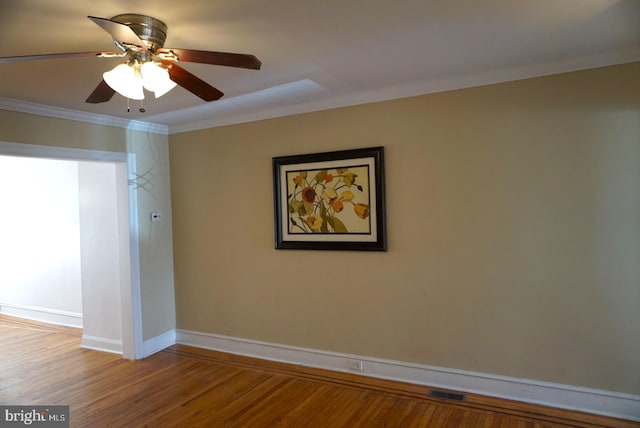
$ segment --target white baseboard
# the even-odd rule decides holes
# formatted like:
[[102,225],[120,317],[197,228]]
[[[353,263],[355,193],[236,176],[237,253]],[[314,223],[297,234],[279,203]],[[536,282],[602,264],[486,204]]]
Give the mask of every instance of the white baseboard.
[[[289,346],[185,330],[176,330],[176,343],[241,355],[343,372],[357,373],[367,376],[406,382],[422,385],[555,407],[632,420],[640,422],[640,396],[628,394],[540,381],[425,365],[310,349]],[[354,361],[362,361],[362,371],[349,370],[354,366]]]
[[109,339],[96,337],[83,334],[81,340],[81,347],[83,348],[118,354],[122,354],[122,342],[120,341]]
[[53,324],[79,328],[82,328],[83,324],[82,314],[66,311],[32,306],[4,303],[0,303],[0,313],[17,317]]
[[143,341],[143,359],[166,348],[175,344],[176,342],[176,330],[171,330],[162,334],[150,339]]

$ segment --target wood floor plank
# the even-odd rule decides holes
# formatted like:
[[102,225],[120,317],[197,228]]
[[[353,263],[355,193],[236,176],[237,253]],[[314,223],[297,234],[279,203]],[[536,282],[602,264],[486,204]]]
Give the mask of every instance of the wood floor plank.
[[[286,423],[285,418],[305,401],[307,397],[317,390],[321,385],[314,383],[301,381],[297,379],[290,379],[286,386],[273,391],[269,396],[265,396],[261,401],[246,409],[234,419],[240,425],[250,426],[256,421],[262,421],[265,425],[274,427],[281,426]],[[273,412],[274,406],[278,406],[280,412]]]
[[472,427],[499,428],[606,427],[615,428],[640,427],[640,423],[635,422],[469,394],[463,403],[428,398],[428,387],[261,360],[180,345],[176,345],[141,361],[127,361],[116,355],[79,348],[81,331],[75,328],[52,326],[0,314],[0,404],[29,404],[70,405],[71,427],[82,427],[263,427],[387,427]]
[[332,388],[328,385],[313,382],[313,389],[300,399],[294,407],[287,412],[274,412],[280,414],[280,419],[277,426],[285,427],[294,426],[310,426],[316,411],[325,407],[327,396],[332,393]]
[[370,403],[376,397],[366,391],[344,388],[342,388],[332,393],[332,397],[327,402],[324,411],[315,412],[315,416],[312,420],[317,422],[316,426],[321,426],[324,422],[324,426],[339,427],[347,427],[352,426],[348,421],[355,418],[362,413],[365,408],[371,405]]

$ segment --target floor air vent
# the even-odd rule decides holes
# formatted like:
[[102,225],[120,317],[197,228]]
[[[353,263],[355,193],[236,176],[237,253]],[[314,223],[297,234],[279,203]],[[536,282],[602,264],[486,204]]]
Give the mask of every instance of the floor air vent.
[[464,402],[466,398],[465,394],[449,392],[437,390],[431,390],[428,394],[429,397],[434,398],[455,401],[460,402]]

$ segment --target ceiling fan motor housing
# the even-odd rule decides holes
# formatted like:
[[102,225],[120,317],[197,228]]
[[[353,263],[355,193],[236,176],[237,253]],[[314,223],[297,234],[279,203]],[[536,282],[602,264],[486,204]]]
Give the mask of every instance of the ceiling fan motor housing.
[[163,47],[167,36],[167,26],[164,22],[149,16],[138,14],[120,14],[111,18],[111,20],[126,25],[131,28],[136,35],[142,40],[153,53],[158,49]]

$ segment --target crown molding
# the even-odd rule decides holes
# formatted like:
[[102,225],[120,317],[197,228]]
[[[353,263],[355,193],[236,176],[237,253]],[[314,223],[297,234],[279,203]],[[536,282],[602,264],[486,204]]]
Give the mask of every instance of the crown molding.
[[[532,63],[520,66],[501,68],[465,74],[443,76],[439,78],[432,78],[417,82],[329,97],[323,97],[320,85],[309,79],[293,82],[253,93],[222,100],[214,105],[181,110],[168,114],[158,115],[158,118],[169,123],[169,135],[174,134],[300,114],[425,95],[482,86],[611,66],[620,65],[640,61],[640,47],[632,49],[574,58]],[[281,96],[279,89],[287,89],[294,86],[305,95],[297,102],[290,104],[279,104],[269,103],[267,108],[261,108],[269,99],[263,99],[256,103],[260,108],[247,108],[238,112],[234,110],[237,104],[256,96],[261,92],[267,94],[274,100]],[[201,116],[204,112],[209,113],[195,120],[186,119]],[[291,94],[284,93],[289,100]]]
[[533,63],[515,67],[487,70],[469,74],[444,76],[407,84],[336,96],[323,97],[324,87],[308,78],[221,100],[215,103],[149,116],[149,121],[139,121],[45,105],[0,97],[0,109],[10,110],[34,114],[159,134],[169,135],[223,126],[346,107],[481,86],[629,63],[640,61],[640,47],[613,52],[607,52],[590,56]]
[[0,109],[57,118],[82,122],[100,125],[112,126],[132,130],[167,135],[169,130],[167,125],[150,122],[131,120],[105,115],[85,112],[75,110],[29,102],[4,97],[0,97]]

